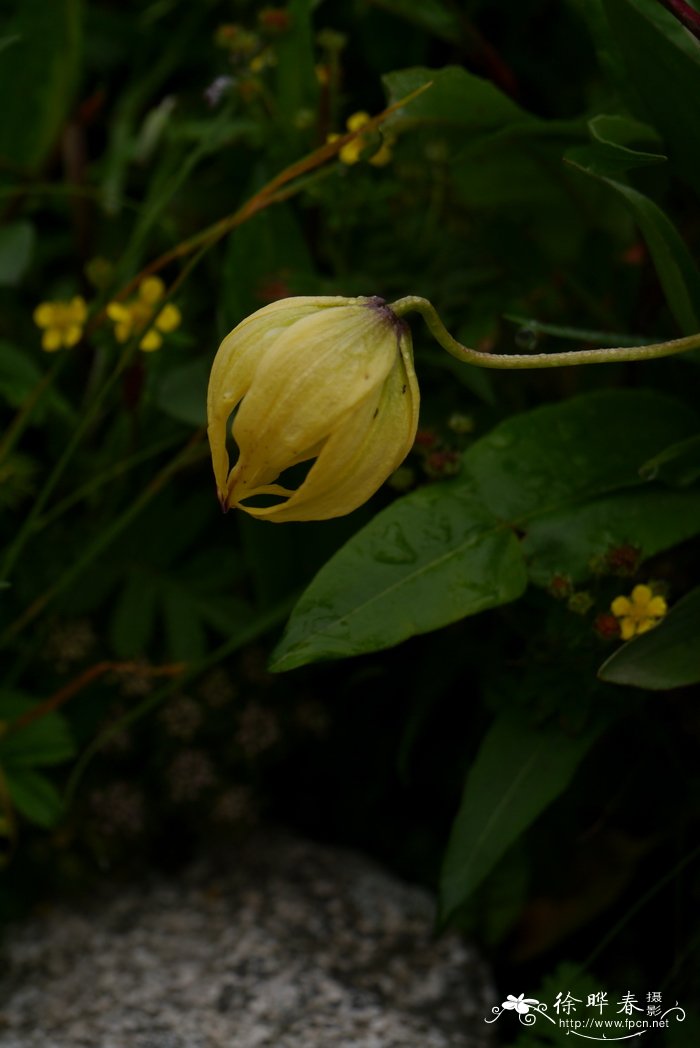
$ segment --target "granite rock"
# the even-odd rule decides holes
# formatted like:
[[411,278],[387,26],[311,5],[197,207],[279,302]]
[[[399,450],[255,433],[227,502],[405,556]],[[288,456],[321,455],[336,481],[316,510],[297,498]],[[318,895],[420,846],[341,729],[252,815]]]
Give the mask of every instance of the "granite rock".
[[146,881],[107,889],[80,905],[62,903],[9,931],[0,958],[0,1048],[481,1048],[491,1041],[484,1020],[493,1002],[487,971],[473,948],[455,934],[433,937],[434,903],[425,891],[402,883],[362,856],[267,831],[236,852],[208,857],[172,879],[151,875]]

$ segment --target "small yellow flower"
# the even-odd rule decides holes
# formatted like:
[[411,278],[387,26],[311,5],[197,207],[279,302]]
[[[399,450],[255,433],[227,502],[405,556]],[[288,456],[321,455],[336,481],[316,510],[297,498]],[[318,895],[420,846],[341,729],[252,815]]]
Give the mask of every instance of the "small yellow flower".
[[[340,161],[347,165],[352,165],[359,161],[361,156],[367,145],[366,136],[359,135],[342,147],[339,153]],[[383,143],[378,150],[369,159],[369,163],[375,166],[384,166],[390,162],[392,155],[391,148],[395,141],[395,136],[385,134]],[[371,119],[368,113],[361,111],[351,115],[346,122],[347,132],[357,132]],[[333,142],[339,138],[339,134],[329,134],[326,142]]]
[[140,283],[137,295],[125,302],[111,302],[107,308],[107,314],[115,323],[115,336],[119,342],[125,342],[135,335],[144,333],[139,343],[139,349],[148,352],[156,350],[162,345],[162,334],[175,330],[181,324],[181,315],[179,310],[174,304],[168,304],[158,311],[157,304],[165,294],[165,285],[159,277],[151,276],[146,278]]
[[614,616],[620,620],[620,631],[623,639],[628,640],[636,635],[644,633],[654,627],[667,611],[667,604],[663,597],[653,594],[652,589],[647,585],[641,584],[634,587],[630,597],[622,595],[615,598],[611,605],[611,610]]
[[33,319],[37,326],[43,329],[42,342],[42,348],[49,353],[64,347],[68,348],[76,344],[82,336],[84,326],[87,316],[87,306],[82,296],[76,296],[69,301],[43,302],[34,310]]
[[[379,298],[301,297],[276,301],[246,318],[223,340],[213,363],[208,394],[209,437],[219,498],[225,510],[235,506],[252,515],[277,522],[330,519],[350,512],[370,498],[406,457],[413,444],[418,419],[419,393],[413,365],[410,331]],[[303,462],[313,463],[296,490],[285,486],[287,469]],[[239,458],[231,470],[227,442],[230,419],[237,407],[231,432],[239,450]],[[258,496],[276,496],[275,505],[259,505]]]

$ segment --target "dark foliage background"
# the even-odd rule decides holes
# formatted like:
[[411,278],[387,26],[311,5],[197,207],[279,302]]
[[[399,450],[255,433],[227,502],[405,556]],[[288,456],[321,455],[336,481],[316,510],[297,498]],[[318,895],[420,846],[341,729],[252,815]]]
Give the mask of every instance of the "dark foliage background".
[[[413,326],[422,401],[419,437],[405,464],[368,505],[340,521],[276,526],[217,510],[203,429],[208,371],[221,338],[245,316],[270,301],[298,293],[429,297],[456,338],[485,351],[524,352],[659,341],[699,331],[700,44],[657,0],[371,1],[348,4],[292,0],[284,9],[243,2],[22,0],[0,33],[0,337],[3,683],[0,695],[0,832],[4,845],[0,916],[10,920],[55,891],[86,892],[97,876],[127,876],[153,862],[174,870],[214,840],[239,841],[261,820],[283,822],[319,839],[365,848],[405,876],[438,890],[440,917],[477,937],[493,960],[501,988],[552,1001],[556,995],[661,991],[691,1012],[698,995],[698,590],[700,508],[696,352],[647,363],[496,373],[461,366],[436,346],[419,320]],[[183,320],[155,353],[119,341],[104,308],[155,263]],[[431,80],[434,85],[365,136],[359,161],[313,161],[272,201],[262,187],[362,112],[377,113]],[[611,600],[649,583],[672,609],[655,631],[622,646]],[[77,346],[43,353],[36,306],[83,296],[90,312]],[[322,597],[338,620],[369,599],[375,618],[358,616],[337,662],[310,614]],[[398,554],[410,539],[426,579],[416,589]],[[662,1043],[697,1044],[698,1020],[690,1014]],[[403,589],[398,605],[385,595],[379,546]],[[406,606],[425,609],[423,625],[405,625]],[[370,163],[383,141],[391,162]]]

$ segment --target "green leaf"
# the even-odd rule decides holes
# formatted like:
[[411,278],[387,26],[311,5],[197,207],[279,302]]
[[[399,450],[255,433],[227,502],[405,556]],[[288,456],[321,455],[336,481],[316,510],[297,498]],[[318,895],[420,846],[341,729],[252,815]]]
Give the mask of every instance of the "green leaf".
[[[476,212],[484,220],[514,223],[521,227],[529,256],[542,251],[551,264],[553,258],[561,265],[579,256],[586,230],[579,208],[573,207],[570,172],[562,168],[561,159],[564,143],[586,138],[586,124],[581,120],[543,120],[521,108],[493,84],[456,66],[440,70],[421,68],[405,69],[383,77],[391,102],[399,101],[404,94],[430,82],[432,86],[408,105],[398,110],[388,122],[399,131],[423,132],[423,150],[435,147],[436,141],[450,161],[445,170],[456,205]],[[512,250],[514,231],[508,233]]]
[[[600,158],[610,172],[618,171],[624,172],[635,168],[667,162],[667,157],[659,150],[662,144],[653,128],[634,119],[617,115],[600,114],[589,121],[588,126],[592,136],[599,144],[597,151]],[[655,146],[654,153],[633,147],[634,144],[646,144]]]
[[[0,285],[9,286],[15,286],[19,284],[30,264],[34,248],[35,238],[34,228],[29,222],[21,221],[7,225],[0,230]],[[2,61],[0,57],[0,69]]]
[[512,314],[504,314],[504,319],[520,326],[535,336],[540,334],[551,335],[562,339],[602,346],[622,347],[627,346],[632,347],[661,341],[661,338],[623,334],[614,332],[586,329],[542,322],[535,318]]
[[627,643],[612,654],[601,667],[598,677],[607,682],[632,686],[649,690],[665,690],[697,683],[700,679],[700,594],[700,586],[688,594],[673,607],[666,617],[653,629]]
[[155,404],[168,416],[197,428],[206,424],[206,405],[207,389],[210,365],[207,361],[198,359],[175,367],[164,373],[157,384],[154,395]]
[[81,34],[79,0],[21,0],[14,16],[5,26],[6,34],[20,38],[0,54],[0,97],[5,100],[0,108],[0,160],[12,170],[23,169],[34,171],[39,167],[54,143],[71,104],[79,69]]
[[455,483],[424,488],[401,499],[375,517],[322,568],[294,610],[284,636],[272,656],[272,670],[287,670],[318,659],[345,657],[398,644],[408,636],[432,630],[479,611],[517,598],[525,588],[525,572],[517,540],[510,530],[501,526],[473,493]]
[[472,900],[472,905],[478,914],[480,935],[487,946],[492,949],[500,944],[512,930],[527,903],[532,877],[532,863],[521,840],[516,845],[509,848],[495,865],[488,880]]
[[658,480],[668,485],[683,487],[690,485],[700,478],[700,434],[686,440],[675,443],[643,464],[640,468],[640,474],[647,480]]
[[683,28],[677,19],[656,0],[603,0],[621,83],[627,91],[632,107],[655,126],[665,141],[671,158],[691,185],[700,191],[700,141],[696,132],[700,122],[700,45]]
[[697,415],[674,398],[644,390],[609,390],[576,397],[560,403],[547,405],[507,419],[469,449],[464,456],[465,472],[473,479],[482,498],[495,515],[516,524],[524,518],[538,517],[571,503],[616,489],[640,484],[639,468],[646,459],[673,441],[697,432]]
[[119,659],[129,659],[143,655],[153,632],[157,591],[157,581],[142,567],[130,573],[116,602],[110,630],[112,648]]
[[[75,746],[65,719],[53,711],[41,717],[14,733],[0,737],[0,759],[6,768],[21,768],[60,763],[71,758],[75,752]],[[0,721],[9,724],[36,707],[36,703],[19,693],[4,689],[0,694]]]
[[[696,333],[700,327],[700,272],[677,229],[661,208],[648,197],[621,180],[621,166],[610,164],[609,152],[599,145],[578,147],[567,151],[565,161],[587,175],[605,184],[617,193],[631,212],[646,241],[668,304],[681,329],[687,334]],[[639,156],[628,149],[627,154]]]
[[[12,407],[19,407],[42,379],[42,372],[33,360],[27,349],[22,349],[7,341],[0,338],[0,396]],[[47,410],[53,411],[72,423],[75,423],[75,414],[68,401],[53,388],[45,390],[32,413],[32,421],[38,422],[45,418]]]
[[445,0],[421,0],[421,4],[417,4],[412,0],[383,0],[382,7],[392,14],[401,17],[440,38],[449,42],[458,44],[462,41],[464,33],[462,20],[457,11],[453,10]]
[[440,886],[440,915],[443,923],[464,903],[505,852],[555,798],[564,791],[581,761],[601,731],[602,725],[590,727],[574,737],[555,725],[534,726],[520,711],[510,709],[500,714],[487,733],[467,778],[460,807],[453,825],[443,865]]
[[175,660],[195,661],[203,657],[207,649],[206,639],[197,608],[196,601],[190,593],[176,583],[172,582],[163,585],[161,590],[166,639],[170,657]]
[[653,488],[616,493],[589,504],[567,507],[541,517],[529,523],[522,550],[529,563],[530,578],[536,583],[546,587],[556,573],[568,575],[576,583],[591,576],[591,560],[620,545],[630,545],[638,548],[645,559],[700,533],[700,491],[682,492]]
[[59,822],[64,813],[63,803],[58,792],[51,782],[42,774],[27,768],[5,767],[4,771],[11,800],[18,810],[30,821],[45,828],[51,828]]
[[278,108],[282,133],[287,134],[298,127],[297,119],[304,110],[315,113],[317,108],[318,84],[315,72],[315,61],[311,14],[312,5],[311,0],[290,0],[285,9],[291,20],[290,28],[275,41],[276,79],[275,104]]
[[638,466],[656,450],[697,430],[697,416],[675,399],[647,391],[606,391],[539,408],[503,422],[465,453],[463,475],[457,480],[424,488],[396,501],[361,530],[321,569],[296,606],[284,635],[272,656],[272,670],[283,671],[320,659],[346,657],[395,645],[413,635],[438,628],[466,616],[517,599],[525,586],[525,568],[515,529],[527,532],[536,519],[613,490],[642,484]]
[[538,124],[537,118],[522,109],[490,81],[477,76],[460,67],[452,66],[435,71],[421,66],[387,73],[382,79],[391,105],[428,83],[433,83],[428,90],[390,118],[391,126],[401,131],[418,127],[451,126],[471,135],[497,131],[514,124]]

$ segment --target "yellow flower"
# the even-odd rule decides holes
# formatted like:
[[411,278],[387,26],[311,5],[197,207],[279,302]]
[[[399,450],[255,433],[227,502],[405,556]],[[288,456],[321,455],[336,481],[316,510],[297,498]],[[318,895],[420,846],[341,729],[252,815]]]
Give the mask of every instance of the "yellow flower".
[[[367,140],[365,136],[359,135],[340,149],[339,156],[341,162],[350,165],[358,162],[367,145]],[[383,142],[378,151],[369,158],[369,163],[375,166],[384,166],[390,162],[392,156],[391,147],[395,141],[395,136],[386,134]],[[350,116],[346,122],[347,132],[357,132],[371,119],[368,113],[360,111]],[[331,134],[327,136],[327,142],[336,141],[340,136],[336,134]]]
[[52,352],[64,347],[68,348],[76,344],[82,336],[84,326],[87,316],[87,306],[82,296],[76,296],[69,301],[44,302],[37,306],[33,314],[34,321],[38,327],[44,329],[42,337],[42,347],[45,351]]
[[[276,301],[246,318],[223,340],[213,363],[208,392],[209,437],[219,498],[225,511],[234,505],[251,514],[278,522],[326,519],[349,513],[368,499],[400,464],[413,444],[418,418],[419,397],[409,330],[379,298],[301,297]],[[302,483],[294,490],[276,482],[287,468],[315,459]],[[239,404],[231,431],[240,453],[231,471],[226,443],[230,418]],[[256,496],[276,496],[275,505],[247,504]]]
[[614,599],[611,605],[611,610],[614,616],[620,620],[620,630],[623,640],[629,640],[635,635],[644,633],[654,627],[667,611],[667,604],[663,597],[654,595],[651,588],[647,585],[641,584],[634,587],[630,597],[619,596]]
[[165,294],[165,285],[159,277],[151,276],[141,281],[136,296],[124,302],[111,302],[107,308],[107,314],[115,323],[115,336],[119,342],[126,342],[134,335],[144,333],[139,343],[139,349],[148,352],[156,350],[162,345],[162,334],[175,330],[181,322],[180,310],[174,304],[168,304],[158,311],[157,304]]

